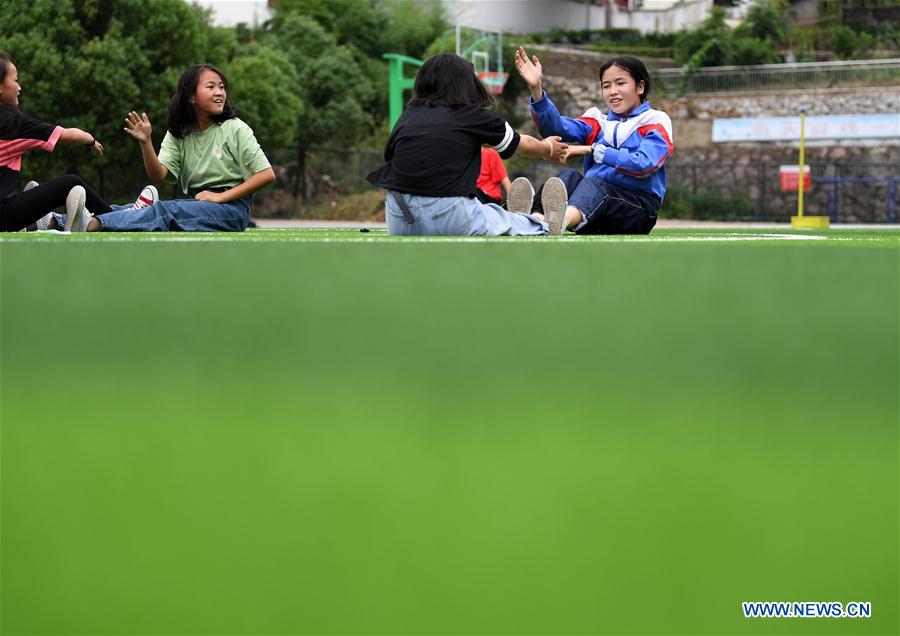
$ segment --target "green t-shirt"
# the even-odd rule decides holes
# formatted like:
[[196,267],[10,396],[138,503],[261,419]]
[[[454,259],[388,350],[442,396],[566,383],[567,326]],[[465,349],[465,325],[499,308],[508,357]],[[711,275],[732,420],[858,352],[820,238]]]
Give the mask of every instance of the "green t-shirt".
[[167,131],[157,158],[168,170],[167,180],[178,183],[183,193],[219,187],[230,188],[240,184],[253,175],[271,167],[251,128],[240,119],[232,118],[218,124],[214,124],[202,132],[192,132],[179,139]]

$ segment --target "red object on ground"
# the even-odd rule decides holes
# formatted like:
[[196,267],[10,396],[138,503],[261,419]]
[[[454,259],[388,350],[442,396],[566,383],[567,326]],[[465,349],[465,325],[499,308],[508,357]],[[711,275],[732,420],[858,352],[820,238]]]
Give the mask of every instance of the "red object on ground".
[[[799,166],[793,165],[783,165],[779,167],[780,187],[781,191],[797,191],[798,185]],[[811,191],[811,175],[809,166],[804,166],[803,181],[803,185],[804,191]]]

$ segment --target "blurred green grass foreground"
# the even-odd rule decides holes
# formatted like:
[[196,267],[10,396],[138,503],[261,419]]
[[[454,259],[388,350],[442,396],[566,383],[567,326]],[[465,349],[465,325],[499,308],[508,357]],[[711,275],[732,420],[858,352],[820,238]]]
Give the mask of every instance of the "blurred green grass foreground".
[[[260,233],[231,237],[65,237],[0,239],[0,411],[2,434],[0,633],[13,634],[892,634],[900,632],[898,566],[900,343],[900,233],[848,231],[731,241],[725,233],[654,232],[656,239],[419,241],[348,232]],[[869,619],[745,619],[741,601],[869,601]]]

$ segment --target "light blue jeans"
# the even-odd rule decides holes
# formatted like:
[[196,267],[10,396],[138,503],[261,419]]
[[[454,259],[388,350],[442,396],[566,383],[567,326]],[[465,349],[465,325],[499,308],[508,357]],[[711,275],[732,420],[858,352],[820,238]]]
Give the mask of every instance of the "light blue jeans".
[[224,231],[243,232],[250,222],[251,197],[246,197],[227,203],[216,203],[191,199],[178,199],[159,201],[155,204],[139,210],[132,209],[131,206],[112,206],[114,211],[96,216],[102,224],[102,231],[114,232],[157,231],[214,232]]
[[[395,236],[538,236],[548,234],[548,225],[529,215],[508,212],[498,205],[482,203],[476,199],[467,197],[429,197],[389,191],[386,201],[386,215],[388,234]],[[401,197],[406,203],[415,222],[408,222],[394,197]]]

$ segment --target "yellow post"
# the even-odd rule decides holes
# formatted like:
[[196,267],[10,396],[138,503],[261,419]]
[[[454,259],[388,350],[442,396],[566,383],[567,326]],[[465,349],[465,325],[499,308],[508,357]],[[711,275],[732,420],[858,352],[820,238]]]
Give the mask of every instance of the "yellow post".
[[804,175],[804,160],[805,138],[805,110],[801,108],[800,115],[800,137],[799,160],[798,183],[798,208],[797,217],[803,218],[803,211]]
[[800,144],[799,159],[798,182],[798,199],[797,216],[792,217],[791,222],[792,227],[799,228],[829,228],[829,218],[826,216],[804,216],[803,209],[804,181],[805,149],[805,110],[801,108],[800,115]]

